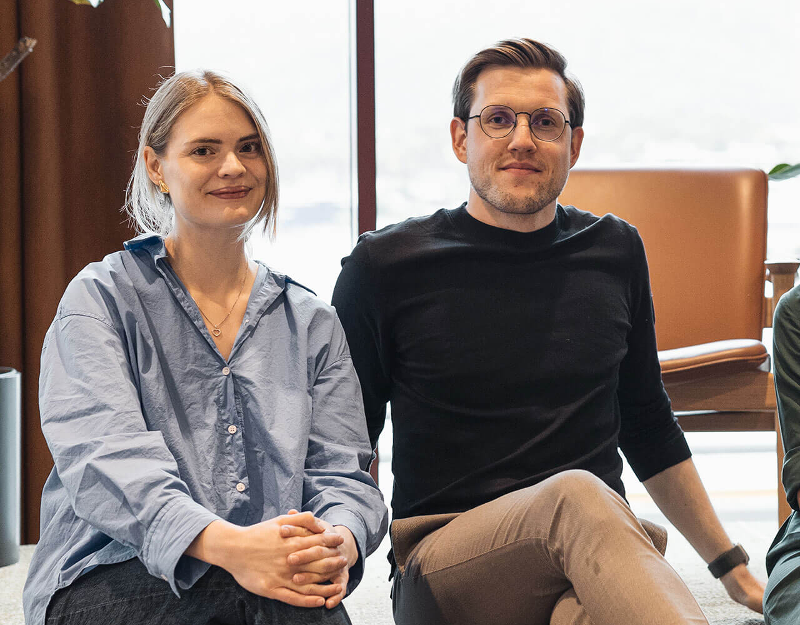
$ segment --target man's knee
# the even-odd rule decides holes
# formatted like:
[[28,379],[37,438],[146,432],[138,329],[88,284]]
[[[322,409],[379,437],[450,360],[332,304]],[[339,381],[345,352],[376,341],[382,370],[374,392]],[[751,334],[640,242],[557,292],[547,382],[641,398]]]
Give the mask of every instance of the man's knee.
[[595,475],[585,470],[568,470],[557,474],[540,483],[540,487],[544,490],[544,494],[550,501],[553,510],[557,513],[575,514],[579,516],[583,524],[590,524],[595,520],[600,523],[606,523],[620,512],[625,516],[633,516],[623,498]]
[[586,503],[598,501],[616,500],[620,497],[599,478],[591,472],[577,469],[561,472],[543,481],[540,487],[550,492],[551,496],[577,502]]

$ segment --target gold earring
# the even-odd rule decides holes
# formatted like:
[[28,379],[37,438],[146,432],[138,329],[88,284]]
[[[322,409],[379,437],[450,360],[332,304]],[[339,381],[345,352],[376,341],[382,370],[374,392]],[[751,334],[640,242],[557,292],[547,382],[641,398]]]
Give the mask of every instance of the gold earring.
[[160,191],[164,194],[169,194],[169,189],[168,187],[163,180],[159,180],[159,187]]

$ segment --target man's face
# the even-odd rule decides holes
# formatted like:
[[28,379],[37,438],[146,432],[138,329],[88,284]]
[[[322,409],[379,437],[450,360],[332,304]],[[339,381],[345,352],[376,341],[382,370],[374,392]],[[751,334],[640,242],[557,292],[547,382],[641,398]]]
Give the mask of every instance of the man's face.
[[[467,165],[471,186],[467,208],[471,215],[486,223],[513,230],[530,231],[544,227],[554,219],[557,198],[564,186],[570,169],[577,162],[584,130],[567,126],[556,141],[542,141],[531,135],[528,115],[519,115],[516,127],[507,137],[491,138],[484,133],[477,118],[465,122],[455,117],[451,123],[452,146],[456,156]],[[474,98],[469,116],[478,115],[488,105],[505,105],[517,112],[529,112],[542,107],[557,108],[569,117],[565,83],[557,73],[547,69],[527,69],[511,67],[490,67],[482,72],[476,81]]]

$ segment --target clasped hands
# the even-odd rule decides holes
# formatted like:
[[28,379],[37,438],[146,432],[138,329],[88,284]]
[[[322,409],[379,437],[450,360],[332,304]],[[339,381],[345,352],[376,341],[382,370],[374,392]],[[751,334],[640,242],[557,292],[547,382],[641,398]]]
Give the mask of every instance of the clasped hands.
[[250,526],[242,527],[220,520],[213,522],[202,531],[185,553],[223,568],[229,572],[242,587],[253,593],[300,607],[321,607],[334,608],[344,597],[349,579],[349,568],[357,561],[358,553],[353,534],[344,526],[333,526],[310,513],[291,510],[287,514]]

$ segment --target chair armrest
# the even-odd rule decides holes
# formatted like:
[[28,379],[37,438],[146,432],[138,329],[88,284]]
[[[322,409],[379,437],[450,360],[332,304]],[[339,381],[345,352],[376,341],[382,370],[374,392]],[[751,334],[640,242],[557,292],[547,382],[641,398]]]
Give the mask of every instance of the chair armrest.
[[672,384],[693,381],[703,378],[721,376],[750,371],[769,371],[770,357],[764,344],[759,341],[751,339],[739,339],[713,342],[658,352],[664,384]]
[[773,283],[773,293],[771,298],[765,300],[764,313],[765,311],[764,327],[772,327],[772,320],[775,308],[781,296],[793,288],[795,280],[795,276],[800,266],[800,261],[796,260],[786,260],[782,261],[765,261],[766,274],[766,278]]

